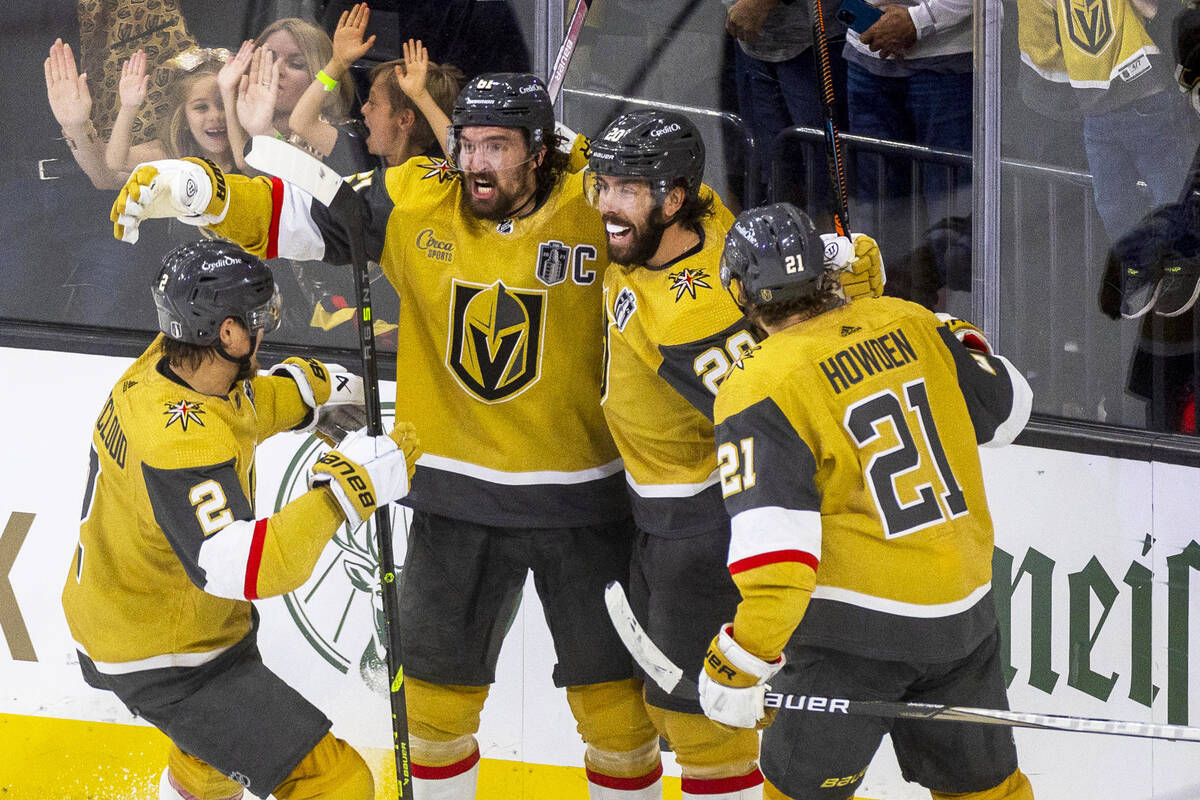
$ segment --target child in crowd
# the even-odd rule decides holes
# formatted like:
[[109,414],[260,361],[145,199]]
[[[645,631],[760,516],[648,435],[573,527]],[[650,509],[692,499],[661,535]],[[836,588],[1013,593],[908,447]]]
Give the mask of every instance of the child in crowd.
[[[363,118],[369,133],[366,142],[369,152],[381,159],[385,167],[395,166],[417,155],[437,156],[444,147],[450,112],[464,79],[463,73],[454,66],[429,63],[427,51],[421,42],[410,39],[403,46],[404,58],[375,65],[369,73],[370,93],[362,108]],[[334,33],[332,57],[306,90],[290,116],[290,125],[294,134],[302,138],[316,155],[323,157],[340,147],[340,130],[325,119],[321,113],[325,97],[343,83],[350,66],[363,57],[373,44],[375,36],[363,39],[370,13],[366,3],[361,3],[342,13]]]
[[227,49],[192,48],[167,62],[178,72],[171,86],[171,109],[162,138],[135,145],[131,143],[133,121],[145,99],[149,77],[146,72],[146,54],[140,50],[124,63],[119,86],[120,108],[106,149],[105,160],[109,169],[126,174],[139,164],[147,161],[186,156],[204,156],[225,170],[236,169],[228,133],[226,112],[218,87],[217,74],[232,55]]

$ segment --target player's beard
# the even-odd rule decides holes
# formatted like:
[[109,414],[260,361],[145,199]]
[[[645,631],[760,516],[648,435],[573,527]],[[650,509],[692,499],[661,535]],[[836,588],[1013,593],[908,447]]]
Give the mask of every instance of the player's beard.
[[[498,221],[511,218],[528,204],[536,188],[535,178],[532,173],[528,173],[523,180],[519,180],[516,186],[505,187],[500,184],[497,172],[468,173],[464,174],[461,198],[461,205],[464,211],[480,219]],[[471,178],[479,178],[490,182],[494,190],[493,195],[486,199],[477,198],[472,194],[470,183]]]
[[643,225],[636,225],[630,221],[616,216],[605,216],[603,220],[606,225],[610,223],[630,228],[629,240],[626,244],[614,246],[610,237],[606,239],[609,261],[625,266],[634,265],[645,265],[658,250],[664,233],[671,223],[663,219],[661,208],[656,207],[651,212]]

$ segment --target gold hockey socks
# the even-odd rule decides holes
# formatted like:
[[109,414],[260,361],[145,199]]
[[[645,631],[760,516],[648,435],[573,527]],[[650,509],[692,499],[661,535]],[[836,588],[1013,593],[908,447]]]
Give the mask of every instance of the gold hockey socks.
[[648,706],[647,710],[660,734],[668,741],[681,768],[683,800],[759,800],[762,796],[762,776],[756,765],[759,746],[757,731],[750,729],[731,729],[713,722],[703,715],[679,712]]
[[162,775],[159,794],[160,800],[240,800],[243,796],[243,787],[222,774],[202,760],[186,754],[172,743],[168,752],[168,766]]
[[629,679],[597,684],[567,687],[567,699],[577,723],[577,728],[587,747],[585,763],[591,800],[659,800],[661,796],[661,761],[658,748],[658,735],[645,709],[641,681]]
[[410,741],[414,796],[415,800],[475,800],[480,755],[474,733],[478,731],[480,714],[488,693],[488,687],[438,685],[412,678],[406,678],[407,700],[410,717]]
[[950,794],[931,791],[933,800],[1033,800],[1034,796],[1032,789],[1027,777],[1018,769],[999,785],[985,791],[959,794]]

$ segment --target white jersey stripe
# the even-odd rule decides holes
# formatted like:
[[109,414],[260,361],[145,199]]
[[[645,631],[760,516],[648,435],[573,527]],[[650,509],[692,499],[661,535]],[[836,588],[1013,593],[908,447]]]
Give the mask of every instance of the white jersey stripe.
[[196,563],[205,571],[205,583],[202,588],[207,593],[220,597],[238,600],[246,600],[245,591],[246,571],[255,529],[255,521],[236,520],[205,539],[200,548]]
[[1003,356],[992,356],[1003,364],[1009,375],[1013,391],[1012,409],[1007,419],[997,427],[991,440],[981,443],[981,446],[998,447],[1010,444],[1028,423],[1031,414],[1033,397],[1031,388],[1023,375]]
[[627,483],[639,497],[648,498],[681,498],[694,497],[710,487],[716,485],[719,480],[719,468],[716,468],[702,483],[688,484],[640,484],[636,482],[630,473],[626,471]]
[[601,466],[577,471],[547,471],[513,472],[496,470],[446,457],[424,453],[417,462],[417,466],[463,475],[472,478],[502,485],[517,486],[526,486],[546,484],[566,485],[587,483],[614,475],[623,470],[623,461],[617,459]]
[[977,588],[963,599],[947,603],[926,605],[909,603],[885,598],[881,598],[842,588],[818,585],[812,595],[813,600],[830,600],[885,613],[912,618],[932,619],[946,617],[961,613],[974,607],[991,590],[991,584],[987,583]]
[[737,514],[731,519],[731,538],[727,564],[731,564],[766,553],[782,551],[802,551],[810,554],[819,561],[821,552],[821,520],[819,512],[788,509],[776,506],[769,506],[748,509]]
[[[103,662],[92,660],[98,672],[109,675],[119,675],[153,669],[173,667],[194,667],[210,662],[228,650],[232,645],[208,651],[193,653],[169,653],[127,662]],[[76,649],[86,654],[86,649],[79,643],[75,642]]]
[[279,227],[277,253],[279,257],[303,260],[322,260],[325,250],[324,240],[311,215],[311,205],[314,201],[313,196],[284,181],[282,206],[279,210]]

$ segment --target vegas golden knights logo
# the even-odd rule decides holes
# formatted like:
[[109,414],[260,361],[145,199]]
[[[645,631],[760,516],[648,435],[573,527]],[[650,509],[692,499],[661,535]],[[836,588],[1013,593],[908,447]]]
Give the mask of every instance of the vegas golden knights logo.
[[1068,34],[1074,44],[1081,50],[1091,56],[1096,56],[1103,52],[1113,39],[1114,34],[1112,17],[1109,0],[1063,0]]
[[486,402],[501,402],[512,398],[538,379],[544,321],[545,291],[513,289],[498,281],[490,286],[465,283],[455,279],[451,301],[451,325],[447,364],[464,388]]

